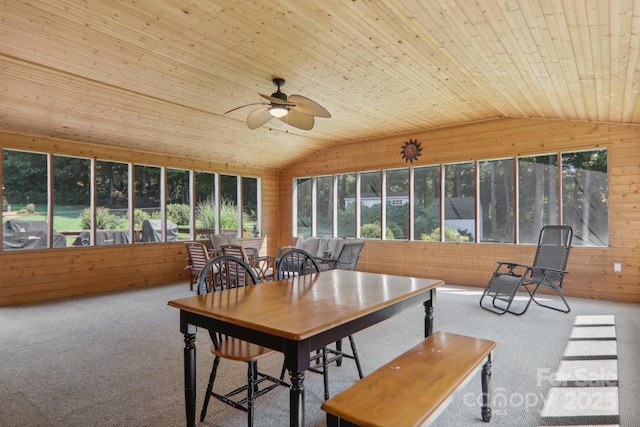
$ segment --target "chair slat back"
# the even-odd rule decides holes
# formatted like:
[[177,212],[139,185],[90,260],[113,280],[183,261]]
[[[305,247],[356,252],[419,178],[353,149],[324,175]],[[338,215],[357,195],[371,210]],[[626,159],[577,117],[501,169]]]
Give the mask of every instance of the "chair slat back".
[[205,265],[209,260],[208,252],[206,247],[203,243],[199,242],[185,242],[185,246],[188,254],[189,262],[192,274],[197,276],[202,270]]
[[253,285],[259,283],[256,274],[249,265],[239,258],[231,256],[223,255],[209,260],[203,268],[199,278],[197,290],[199,295],[206,293],[248,285]]
[[286,252],[278,261],[277,272],[276,276],[277,280],[298,276],[320,272],[320,267],[311,254],[301,249],[293,248]]
[[[255,285],[259,282],[255,274],[250,266],[242,260],[236,257],[223,255],[209,260],[203,268],[198,280],[197,289],[198,295],[249,285]],[[227,337],[214,330],[209,330],[210,336],[215,347],[219,349],[221,342],[227,338]]]
[[246,252],[244,247],[240,245],[221,245],[220,248],[222,251],[223,255],[232,256],[239,258],[248,263],[250,262],[249,258]]

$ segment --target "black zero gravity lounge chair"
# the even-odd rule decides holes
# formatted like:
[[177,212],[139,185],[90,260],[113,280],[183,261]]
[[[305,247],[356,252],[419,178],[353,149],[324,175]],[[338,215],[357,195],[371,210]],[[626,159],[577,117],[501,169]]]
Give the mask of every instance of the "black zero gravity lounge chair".
[[[541,230],[534,260],[531,266],[510,262],[499,261],[497,267],[485,288],[480,301],[480,307],[501,315],[507,312],[518,315],[524,314],[532,301],[541,306],[567,313],[571,310],[562,293],[563,279],[567,273],[566,268],[573,234],[571,226],[547,225]],[[553,290],[560,298],[565,307],[559,307],[543,304],[536,298],[536,294],[540,288],[547,288]],[[521,310],[512,308],[523,304],[518,303],[511,307],[519,289],[523,287],[526,292],[527,302]]]

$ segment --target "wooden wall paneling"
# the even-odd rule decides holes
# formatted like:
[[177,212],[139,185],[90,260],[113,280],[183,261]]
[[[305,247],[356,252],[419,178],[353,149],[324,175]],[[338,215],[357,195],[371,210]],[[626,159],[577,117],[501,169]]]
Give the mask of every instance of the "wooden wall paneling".
[[[189,279],[185,269],[187,256],[183,242],[166,243],[136,244],[113,246],[85,247],[72,247],[57,249],[18,251],[0,251],[0,306],[124,289],[130,287],[147,286]],[[262,225],[261,234],[264,238],[264,253],[275,253],[277,248],[279,196],[279,183],[277,171],[248,167],[244,168],[230,167],[226,164],[200,160],[194,160],[91,144],[4,132],[0,132],[0,149],[15,149],[127,162],[158,166],[235,174],[260,178],[262,185]]]
[[[634,125],[553,120],[508,118],[486,121],[476,123],[351,143],[320,152],[303,163],[291,166],[280,171],[280,242],[290,241],[292,237],[291,182],[295,177],[350,172],[408,166],[401,158],[400,148],[408,138],[416,139],[423,145],[423,155],[411,166],[423,166],[441,163],[602,148],[608,148],[609,180],[610,247],[573,247],[568,266],[570,272],[565,283],[565,294],[570,296],[640,302],[640,220],[640,126]],[[441,278],[448,283],[484,287],[495,267],[497,259],[531,264],[535,247],[531,245],[491,244],[486,243],[468,244],[367,240],[358,266],[358,270]],[[620,262],[623,266],[622,273],[613,273],[613,262]]]

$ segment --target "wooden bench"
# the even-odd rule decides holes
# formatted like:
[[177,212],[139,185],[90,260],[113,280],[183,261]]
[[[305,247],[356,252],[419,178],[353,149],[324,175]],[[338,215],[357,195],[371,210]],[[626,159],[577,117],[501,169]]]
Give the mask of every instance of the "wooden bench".
[[481,379],[483,402],[481,410],[482,419],[487,422],[491,419],[490,396],[491,354],[497,343],[492,341],[439,331],[428,337],[420,343],[324,403],[321,408],[327,413],[327,426],[332,427],[406,427],[420,426],[431,419],[435,419],[446,406],[454,393],[482,364]]

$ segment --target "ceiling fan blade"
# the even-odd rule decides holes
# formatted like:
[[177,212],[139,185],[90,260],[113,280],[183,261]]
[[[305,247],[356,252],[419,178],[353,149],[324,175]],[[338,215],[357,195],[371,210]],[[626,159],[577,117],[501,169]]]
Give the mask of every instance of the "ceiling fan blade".
[[247,124],[250,129],[256,129],[260,127],[267,122],[272,118],[272,116],[269,111],[269,107],[264,107],[253,111],[248,115],[247,120]]
[[289,102],[289,101],[267,95],[259,94],[260,96],[269,101],[276,104],[288,104]]
[[267,105],[267,104],[259,102],[260,103],[254,103],[248,104],[238,107],[237,107],[225,112],[224,114],[228,114],[229,113],[248,106],[257,105]]
[[300,129],[305,130],[309,130],[313,128],[314,124],[314,118],[312,115],[308,115],[297,112],[291,109],[288,114],[284,116],[279,118],[283,122]]
[[319,117],[326,118],[330,118],[331,114],[323,107],[314,101],[310,99],[300,95],[292,95],[288,97],[288,102],[296,105],[291,109],[295,109],[298,113]]

